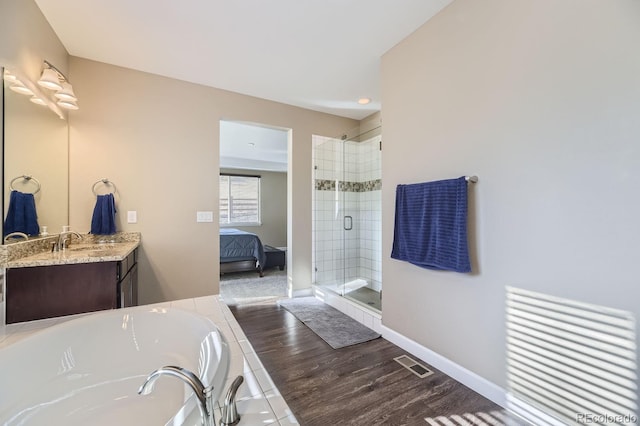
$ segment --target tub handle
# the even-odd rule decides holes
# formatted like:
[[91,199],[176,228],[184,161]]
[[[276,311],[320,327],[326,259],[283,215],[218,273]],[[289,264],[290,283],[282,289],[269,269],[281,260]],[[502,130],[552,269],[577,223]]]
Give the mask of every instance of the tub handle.
[[240,420],[240,416],[237,411],[236,400],[236,395],[239,387],[243,383],[244,379],[242,375],[236,377],[230,386],[226,395],[223,408],[222,417],[220,421],[220,425],[227,426],[232,426],[237,424]]

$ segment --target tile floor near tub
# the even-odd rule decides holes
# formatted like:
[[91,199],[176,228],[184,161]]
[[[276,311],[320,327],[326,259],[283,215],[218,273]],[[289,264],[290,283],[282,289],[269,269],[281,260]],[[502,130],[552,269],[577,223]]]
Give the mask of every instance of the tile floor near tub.
[[[229,373],[225,389],[225,393],[232,381],[239,375],[243,375],[245,380],[239,389],[237,396],[237,407],[241,417],[240,425],[295,425],[299,424],[263,366],[237,321],[227,306],[220,300],[218,295],[162,303],[148,306],[178,308],[198,313],[213,320],[226,337],[230,347],[231,359]],[[71,320],[87,314],[57,318],[0,326],[0,349],[16,342],[33,333],[59,323]],[[218,401],[216,416],[218,420],[221,415],[221,401]]]

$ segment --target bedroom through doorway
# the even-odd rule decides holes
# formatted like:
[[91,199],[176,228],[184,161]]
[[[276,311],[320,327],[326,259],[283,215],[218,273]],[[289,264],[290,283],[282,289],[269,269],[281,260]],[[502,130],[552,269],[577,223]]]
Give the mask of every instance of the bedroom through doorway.
[[220,295],[227,305],[235,305],[270,302],[288,296],[287,267],[286,262],[288,218],[287,214],[288,180],[288,150],[291,130],[262,124],[220,120],[219,204],[220,246]]

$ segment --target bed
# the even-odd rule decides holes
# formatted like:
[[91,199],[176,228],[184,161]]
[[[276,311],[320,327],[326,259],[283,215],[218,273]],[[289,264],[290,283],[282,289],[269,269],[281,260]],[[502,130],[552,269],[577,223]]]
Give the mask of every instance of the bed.
[[263,245],[258,236],[254,234],[233,228],[220,228],[220,274],[235,272],[246,271],[256,271],[262,278],[264,269],[266,262],[266,257]]

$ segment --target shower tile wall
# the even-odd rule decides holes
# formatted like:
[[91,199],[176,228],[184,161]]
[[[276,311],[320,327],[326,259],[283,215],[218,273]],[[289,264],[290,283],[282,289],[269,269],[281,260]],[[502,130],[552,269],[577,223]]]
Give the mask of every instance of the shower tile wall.
[[[369,287],[377,291],[381,290],[381,158],[379,147],[379,136],[364,142],[345,142],[331,138],[314,137],[313,161],[315,166],[313,223],[315,282],[321,285],[334,285],[360,278],[366,280]],[[343,231],[343,219],[346,214],[353,218],[353,230]],[[344,197],[343,205],[338,204],[340,194]],[[342,151],[344,146],[344,160]],[[343,246],[343,232],[345,239]]]

